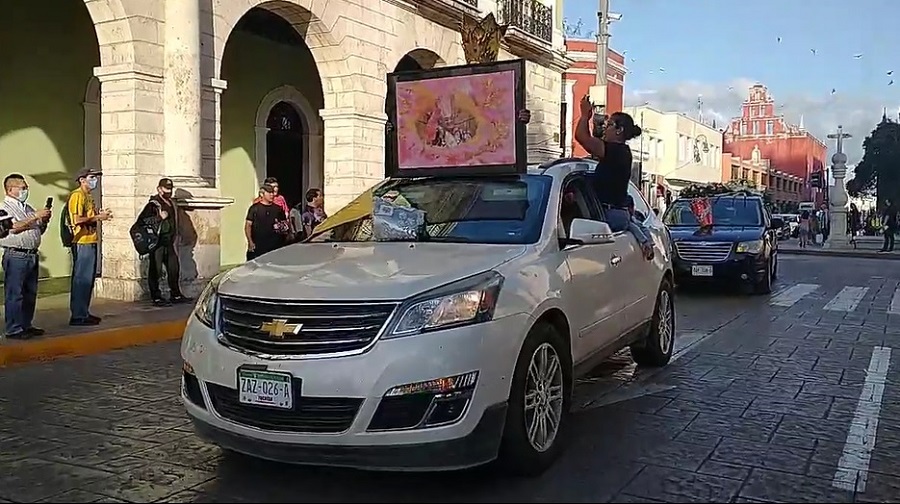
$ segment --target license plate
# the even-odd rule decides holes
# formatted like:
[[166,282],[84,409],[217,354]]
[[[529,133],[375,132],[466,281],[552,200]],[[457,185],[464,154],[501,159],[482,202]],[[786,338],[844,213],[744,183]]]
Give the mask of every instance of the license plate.
[[273,407],[283,409],[292,409],[293,403],[292,376],[285,373],[249,370],[238,370],[239,402],[243,404]]
[[692,268],[692,276],[697,276],[708,277],[713,276],[713,270],[712,266],[706,265],[693,265]]

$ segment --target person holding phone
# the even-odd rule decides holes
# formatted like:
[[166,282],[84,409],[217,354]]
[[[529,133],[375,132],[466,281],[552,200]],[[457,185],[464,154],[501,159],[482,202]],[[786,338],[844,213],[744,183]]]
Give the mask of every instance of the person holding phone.
[[91,314],[89,310],[96,277],[98,246],[99,239],[98,228],[100,222],[113,218],[112,211],[96,208],[91,192],[98,186],[102,172],[87,168],[79,171],[75,178],[78,187],[69,195],[66,208],[73,235],[72,242],[73,268],[71,277],[70,306],[71,317],[69,323],[73,326],[92,326],[100,323],[101,318]]
[[5,310],[5,329],[6,337],[12,339],[26,339],[44,334],[43,330],[33,325],[37,295],[39,268],[38,264],[39,258],[38,250],[51,215],[52,197],[44,209],[36,210],[27,203],[29,188],[24,176],[17,174],[10,174],[4,180],[5,197],[1,208],[12,217],[12,226],[8,235],[0,239],[0,246],[3,252],[2,267],[4,272]]

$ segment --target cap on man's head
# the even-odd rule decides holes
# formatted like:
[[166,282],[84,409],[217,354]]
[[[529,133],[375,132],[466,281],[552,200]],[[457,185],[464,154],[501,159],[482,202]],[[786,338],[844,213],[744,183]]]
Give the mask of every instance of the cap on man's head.
[[269,193],[274,193],[275,191],[271,184],[263,184],[260,188],[261,191]]
[[168,189],[172,189],[174,188],[174,184],[171,178],[162,178],[159,180],[158,187],[161,188]]
[[99,176],[103,174],[100,170],[91,168],[83,168],[78,171],[75,177],[76,182],[80,181],[82,178],[86,178],[90,176]]

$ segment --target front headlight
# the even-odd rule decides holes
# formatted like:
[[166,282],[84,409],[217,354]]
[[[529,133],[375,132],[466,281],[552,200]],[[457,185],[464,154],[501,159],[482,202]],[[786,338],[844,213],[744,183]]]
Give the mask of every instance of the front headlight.
[[497,300],[504,278],[497,272],[489,271],[439,288],[412,299],[402,307],[402,316],[385,337],[389,338],[406,336],[422,332],[489,321],[493,318]]
[[762,250],[763,246],[763,240],[754,240],[750,241],[742,242],[738,243],[736,251],[739,253],[758,253]]
[[223,274],[219,274],[210,281],[199,296],[193,311],[193,316],[208,327],[215,328],[215,320],[217,304],[217,297],[218,288]]

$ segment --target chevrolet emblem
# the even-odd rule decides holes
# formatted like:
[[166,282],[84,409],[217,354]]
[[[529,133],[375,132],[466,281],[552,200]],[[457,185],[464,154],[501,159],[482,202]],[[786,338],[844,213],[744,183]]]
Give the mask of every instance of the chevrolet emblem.
[[278,339],[282,339],[287,334],[297,335],[303,327],[303,324],[288,324],[286,319],[275,319],[271,321],[263,323],[260,327],[260,330],[267,333],[272,337]]

